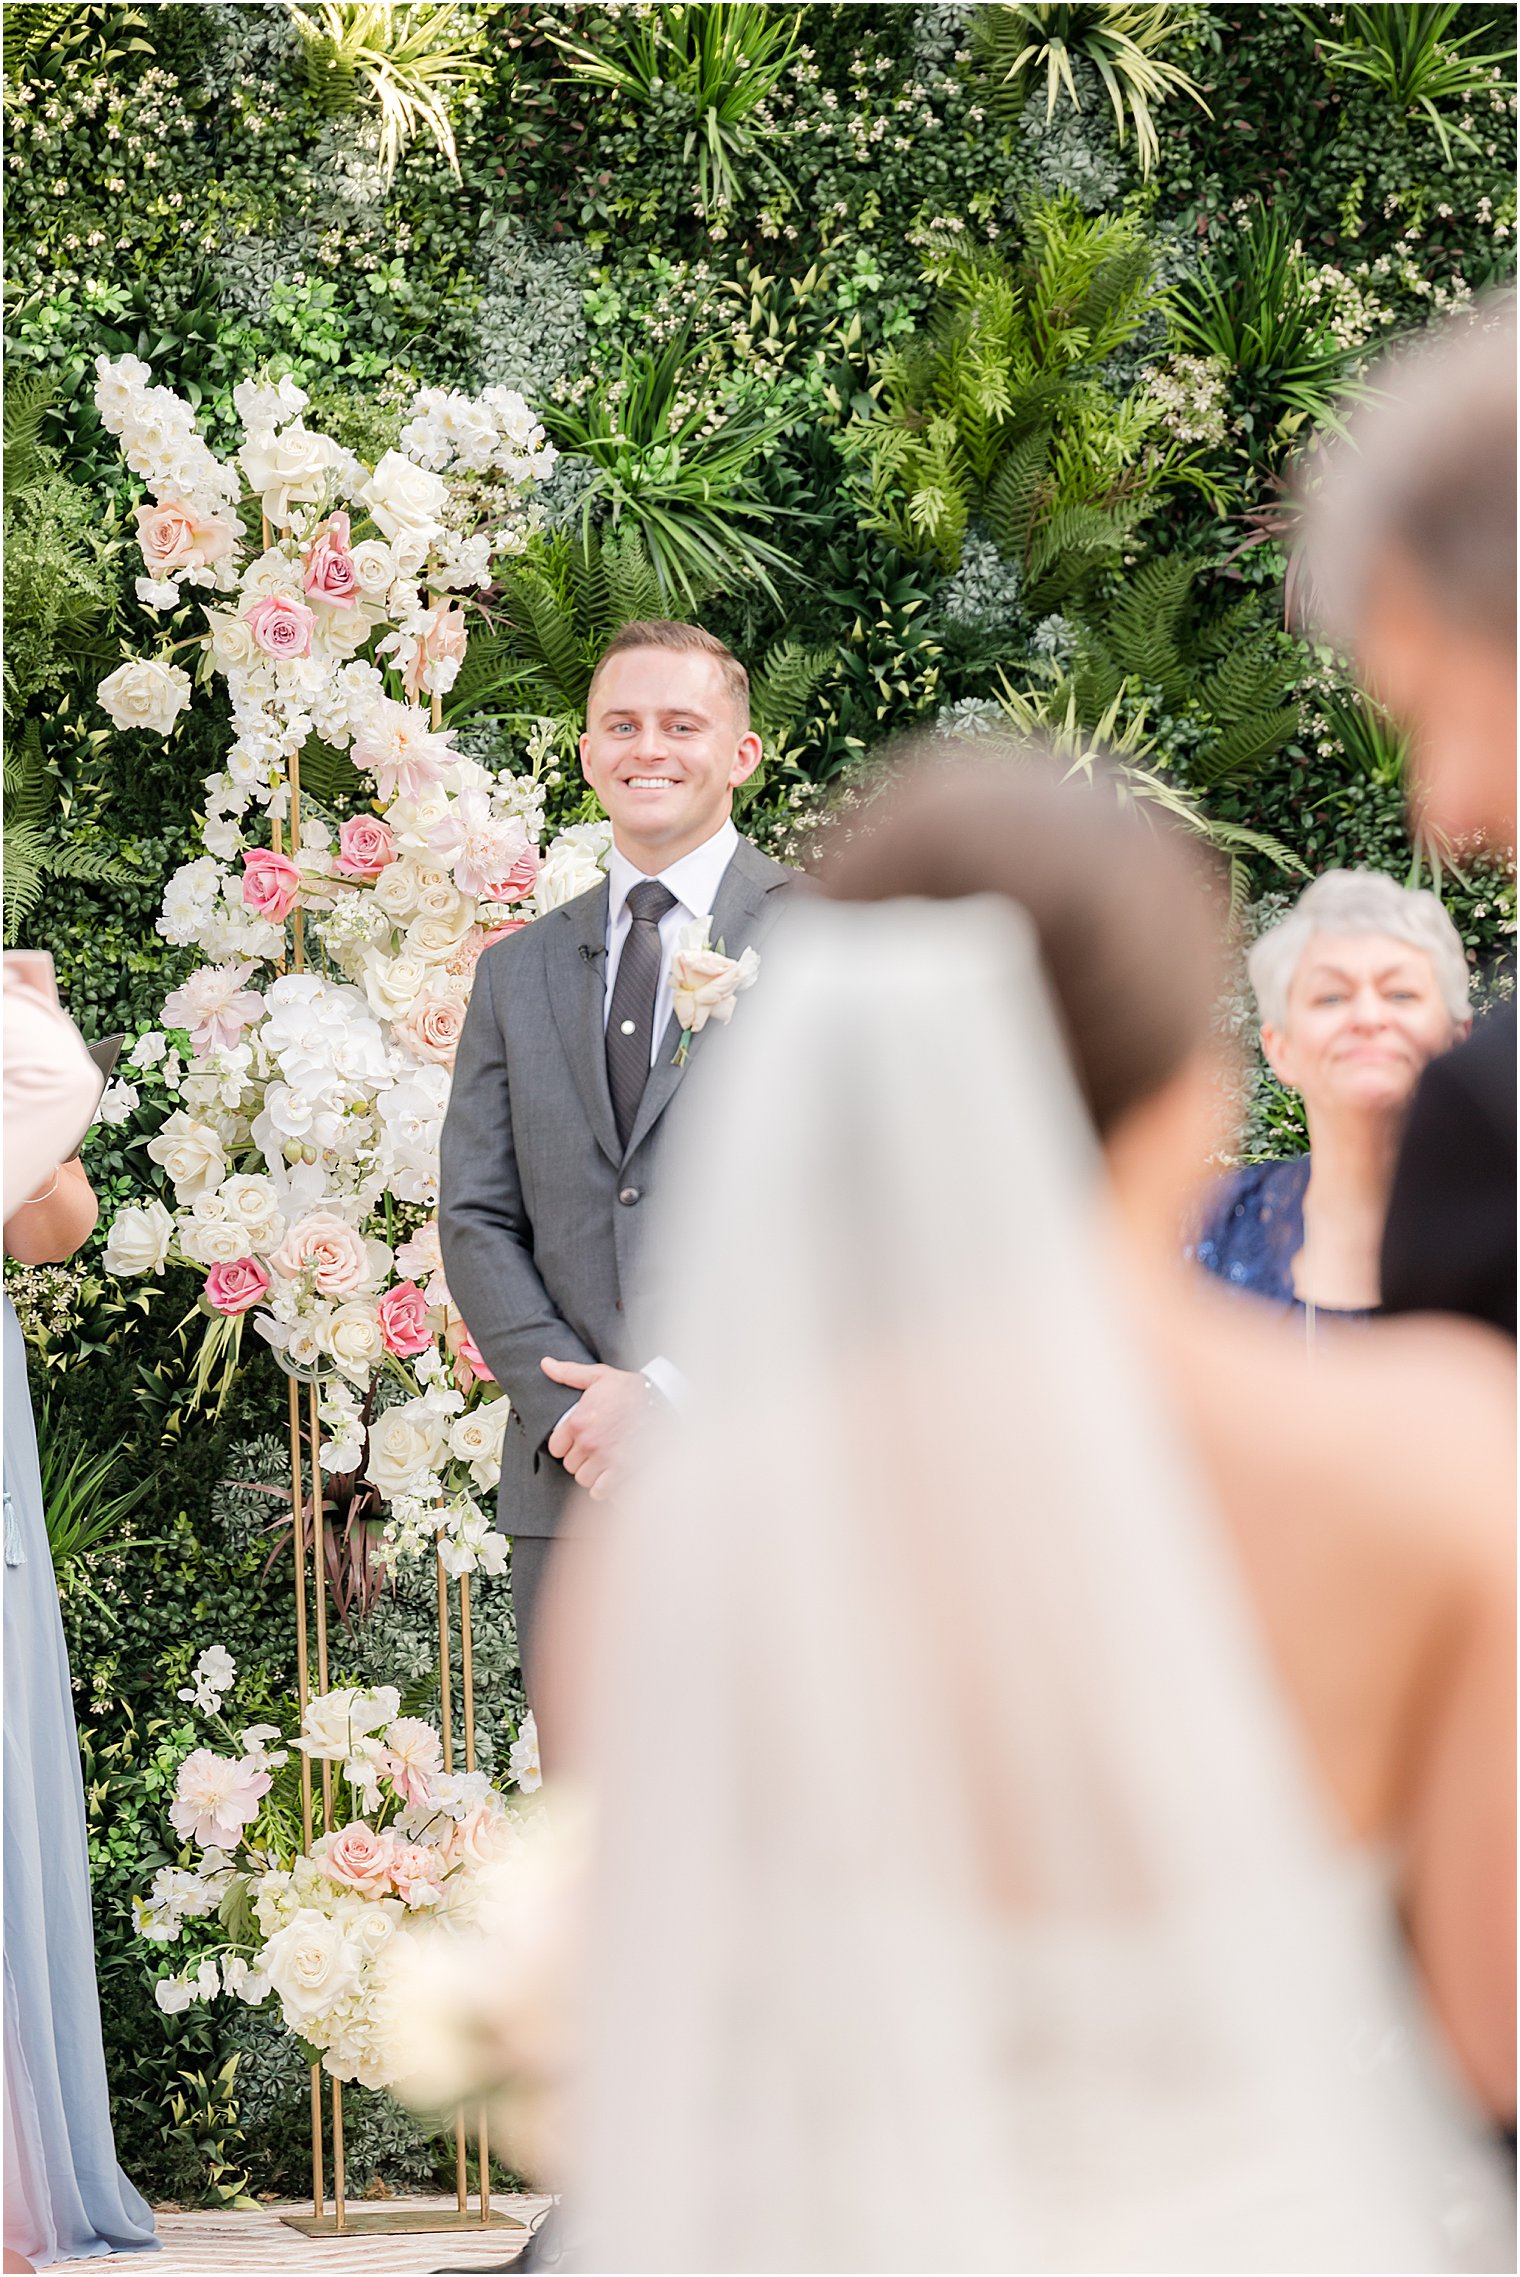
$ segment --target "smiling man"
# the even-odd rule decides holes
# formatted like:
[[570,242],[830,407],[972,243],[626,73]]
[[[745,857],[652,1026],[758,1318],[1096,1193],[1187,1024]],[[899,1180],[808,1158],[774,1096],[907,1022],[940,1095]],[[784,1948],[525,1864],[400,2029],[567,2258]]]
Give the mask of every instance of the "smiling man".
[[639,1417],[679,1382],[648,1326],[657,1270],[645,1234],[678,1097],[708,1054],[742,1048],[743,1004],[727,1026],[710,1020],[683,1054],[669,980],[682,929],[708,919],[711,945],[733,960],[758,944],[786,901],[795,874],[761,854],[732,823],[733,793],[758,767],[762,744],[750,727],[748,677],[741,663],[713,636],[692,625],[653,620],[626,625],[601,657],[590,687],[581,766],[613,825],[608,875],[592,889],[488,949],[480,959],[457,1060],[442,1148],[441,1237],[451,1295],[511,1403],[496,1521],[512,1538],[512,1591],[530,1698],[534,1696],[534,1616],[548,1554],[572,1479],[599,1500],[616,1488]]

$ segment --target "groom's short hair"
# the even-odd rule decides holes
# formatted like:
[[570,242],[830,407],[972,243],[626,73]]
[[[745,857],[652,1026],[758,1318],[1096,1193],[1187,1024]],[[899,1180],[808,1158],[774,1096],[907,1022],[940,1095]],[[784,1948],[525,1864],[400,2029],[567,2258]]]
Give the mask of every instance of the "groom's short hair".
[[670,620],[635,620],[623,625],[603,651],[594,669],[588,691],[588,709],[598,681],[611,658],[630,650],[654,648],[679,653],[694,653],[709,656],[716,664],[726,692],[739,717],[743,732],[750,727],[750,685],[747,670],[726,645],[698,625]]

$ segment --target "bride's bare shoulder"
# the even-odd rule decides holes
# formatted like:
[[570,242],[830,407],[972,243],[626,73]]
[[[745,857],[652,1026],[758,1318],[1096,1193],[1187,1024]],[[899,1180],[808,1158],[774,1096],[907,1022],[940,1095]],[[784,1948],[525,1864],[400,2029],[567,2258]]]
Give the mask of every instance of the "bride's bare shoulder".
[[1252,1482],[1353,1532],[1411,1539],[1436,1555],[1478,1553],[1513,1537],[1516,1365],[1513,1346],[1495,1331],[1450,1317],[1424,1316],[1324,1328],[1310,1350],[1301,1325],[1257,1313],[1229,1292],[1204,1289],[1201,1301],[1172,1306],[1169,1332],[1179,1394],[1207,1460],[1239,1494]]

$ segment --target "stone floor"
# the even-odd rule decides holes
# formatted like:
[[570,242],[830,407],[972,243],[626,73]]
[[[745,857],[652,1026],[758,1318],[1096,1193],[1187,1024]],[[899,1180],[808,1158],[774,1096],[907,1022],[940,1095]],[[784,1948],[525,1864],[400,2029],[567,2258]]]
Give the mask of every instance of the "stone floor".
[[[476,2223],[464,2231],[433,2230],[403,2235],[367,2234],[360,2228],[343,2237],[307,2238],[279,2218],[286,2213],[310,2214],[310,2200],[298,2205],[274,2205],[254,2211],[159,2212],[156,2219],[163,2250],[153,2257],[134,2254],[53,2265],[92,2272],[133,2269],[139,2277],[257,2277],[265,2271],[344,2272],[353,2277],[412,2277],[452,2267],[481,2272],[512,2257],[526,2240],[527,2230],[502,2226],[483,2233]],[[370,2213],[454,2214],[453,2199],[391,2199],[381,2209],[372,2201],[356,2201],[349,2210],[360,2220]],[[548,2201],[541,2197],[504,2197],[494,2207],[529,2224]]]

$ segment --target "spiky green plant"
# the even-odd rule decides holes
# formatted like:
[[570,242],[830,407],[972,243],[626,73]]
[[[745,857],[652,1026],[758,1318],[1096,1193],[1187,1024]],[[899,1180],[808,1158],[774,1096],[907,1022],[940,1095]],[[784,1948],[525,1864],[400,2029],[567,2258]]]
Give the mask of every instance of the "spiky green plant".
[[699,594],[751,579],[778,601],[775,577],[793,570],[791,559],[760,530],[791,514],[764,497],[756,481],[760,462],[787,421],[750,404],[730,409],[716,403],[694,374],[702,349],[677,336],[661,349],[625,351],[616,377],[600,380],[580,405],[547,407],[543,422],[560,449],[588,459],[595,472],[582,501],[582,536],[588,543],[593,522],[604,514],[615,534],[636,533],[665,604],[658,613],[669,614],[675,601],[694,611]]
[[457,0],[314,0],[314,5],[284,0],[303,44],[308,86],[315,102],[327,115],[342,115],[369,104],[379,112],[381,161],[388,181],[406,145],[425,129],[458,179],[460,172],[449,108],[489,69],[481,51],[481,26]]
[[1248,225],[1236,240],[1225,239],[1197,276],[1173,287],[1167,299],[1168,326],[1177,347],[1223,360],[1277,418],[1276,439],[1284,443],[1306,422],[1343,433],[1338,404],[1366,398],[1369,389],[1351,375],[1361,352],[1334,339],[1328,312],[1312,292],[1310,272],[1295,231],[1281,211],[1258,202]]
[[1081,57],[1095,69],[1112,104],[1121,146],[1132,123],[1141,173],[1148,176],[1159,154],[1154,112],[1173,95],[1184,95],[1211,116],[1200,89],[1189,75],[1159,52],[1178,35],[1184,12],[1168,5],[1038,4],[1038,0],[1000,0],[977,11],[973,32],[974,50],[988,82],[992,109],[1005,118],[1017,115],[1043,68],[1049,118],[1063,89],[1075,110],[1082,108],[1072,61]]
[[1404,782],[1409,740],[1378,703],[1362,692],[1325,699],[1322,708],[1331,731],[1349,762],[1369,781],[1392,790]]
[[764,144],[755,114],[787,69],[801,34],[801,12],[747,0],[678,0],[676,4],[634,12],[613,31],[616,44],[606,51],[549,30],[548,37],[570,62],[572,77],[654,107],[672,98],[687,118],[682,149],[685,163],[695,162],[699,209],[706,219],[738,203],[744,171],[757,168],[785,193],[789,186]]
[[1147,729],[1147,706],[1142,702],[1123,717],[1126,692],[1121,689],[1098,718],[1084,721],[1077,686],[1057,667],[1046,667],[1021,688],[1001,672],[997,702],[1021,735],[1047,749],[1073,773],[1091,777],[1099,766],[1111,775],[1121,796],[1157,808],[1199,836],[1229,862],[1231,909],[1243,909],[1249,893],[1249,857],[1264,858],[1286,871],[1305,875],[1305,865],[1275,836],[1210,816],[1195,796],[1159,773],[1160,746]]
[[137,1511],[154,1484],[150,1472],[133,1477],[117,1446],[97,1448],[86,1433],[60,1424],[45,1400],[38,1415],[38,1447],[44,1518],[55,1575],[62,1590],[83,1589],[108,1611],[88,1580],[89,1561],[95,1555],[153,1546],[141,1540],[126,1537],[127,1520]]
[[1193,463],[1150,446],[1160,411],[1142,389],[1116,399],[1096,371],[1163,304],[1144,237],[1129,216],[1085,216],[1073,197],[1061,196],[1030,211],[1024,256],[1016,263],[948,239],[930,245],[924,268],[940,291],[928,326],[885,361],[879,407],[847,440],[870,474],[864,520],[907,554],[931,557],[946,572],[958,568],[967,524],[980,519],[1004,557],[1023,564],[1027,607],[1053,609],[1117,554],[1163,481],[1190,478]]
[[1463,10],[1456,4],[1405,4],[1405,0],[1385,0],[1378,6],[1352,5],[1345,8],[1340,39],[1326,39],[1323,14],[1301,6],[1293,10],[1315,35],[1321,57],[1332,75],[1349,74],[1365,78],[1380,88],[1400,115],[1420,114],[1436,132],[1446,161],[1451,163],[1453,136],[1471,150],[1479,147],[1472,134],[1443,118],[1436,104],[1469,105],[1493,92],[1493,72],[1513,70],[1514,45],[1477,55],[1462,52],[1492,32],[1493,24],[1483,23],[1457,37],[1448,36]]

